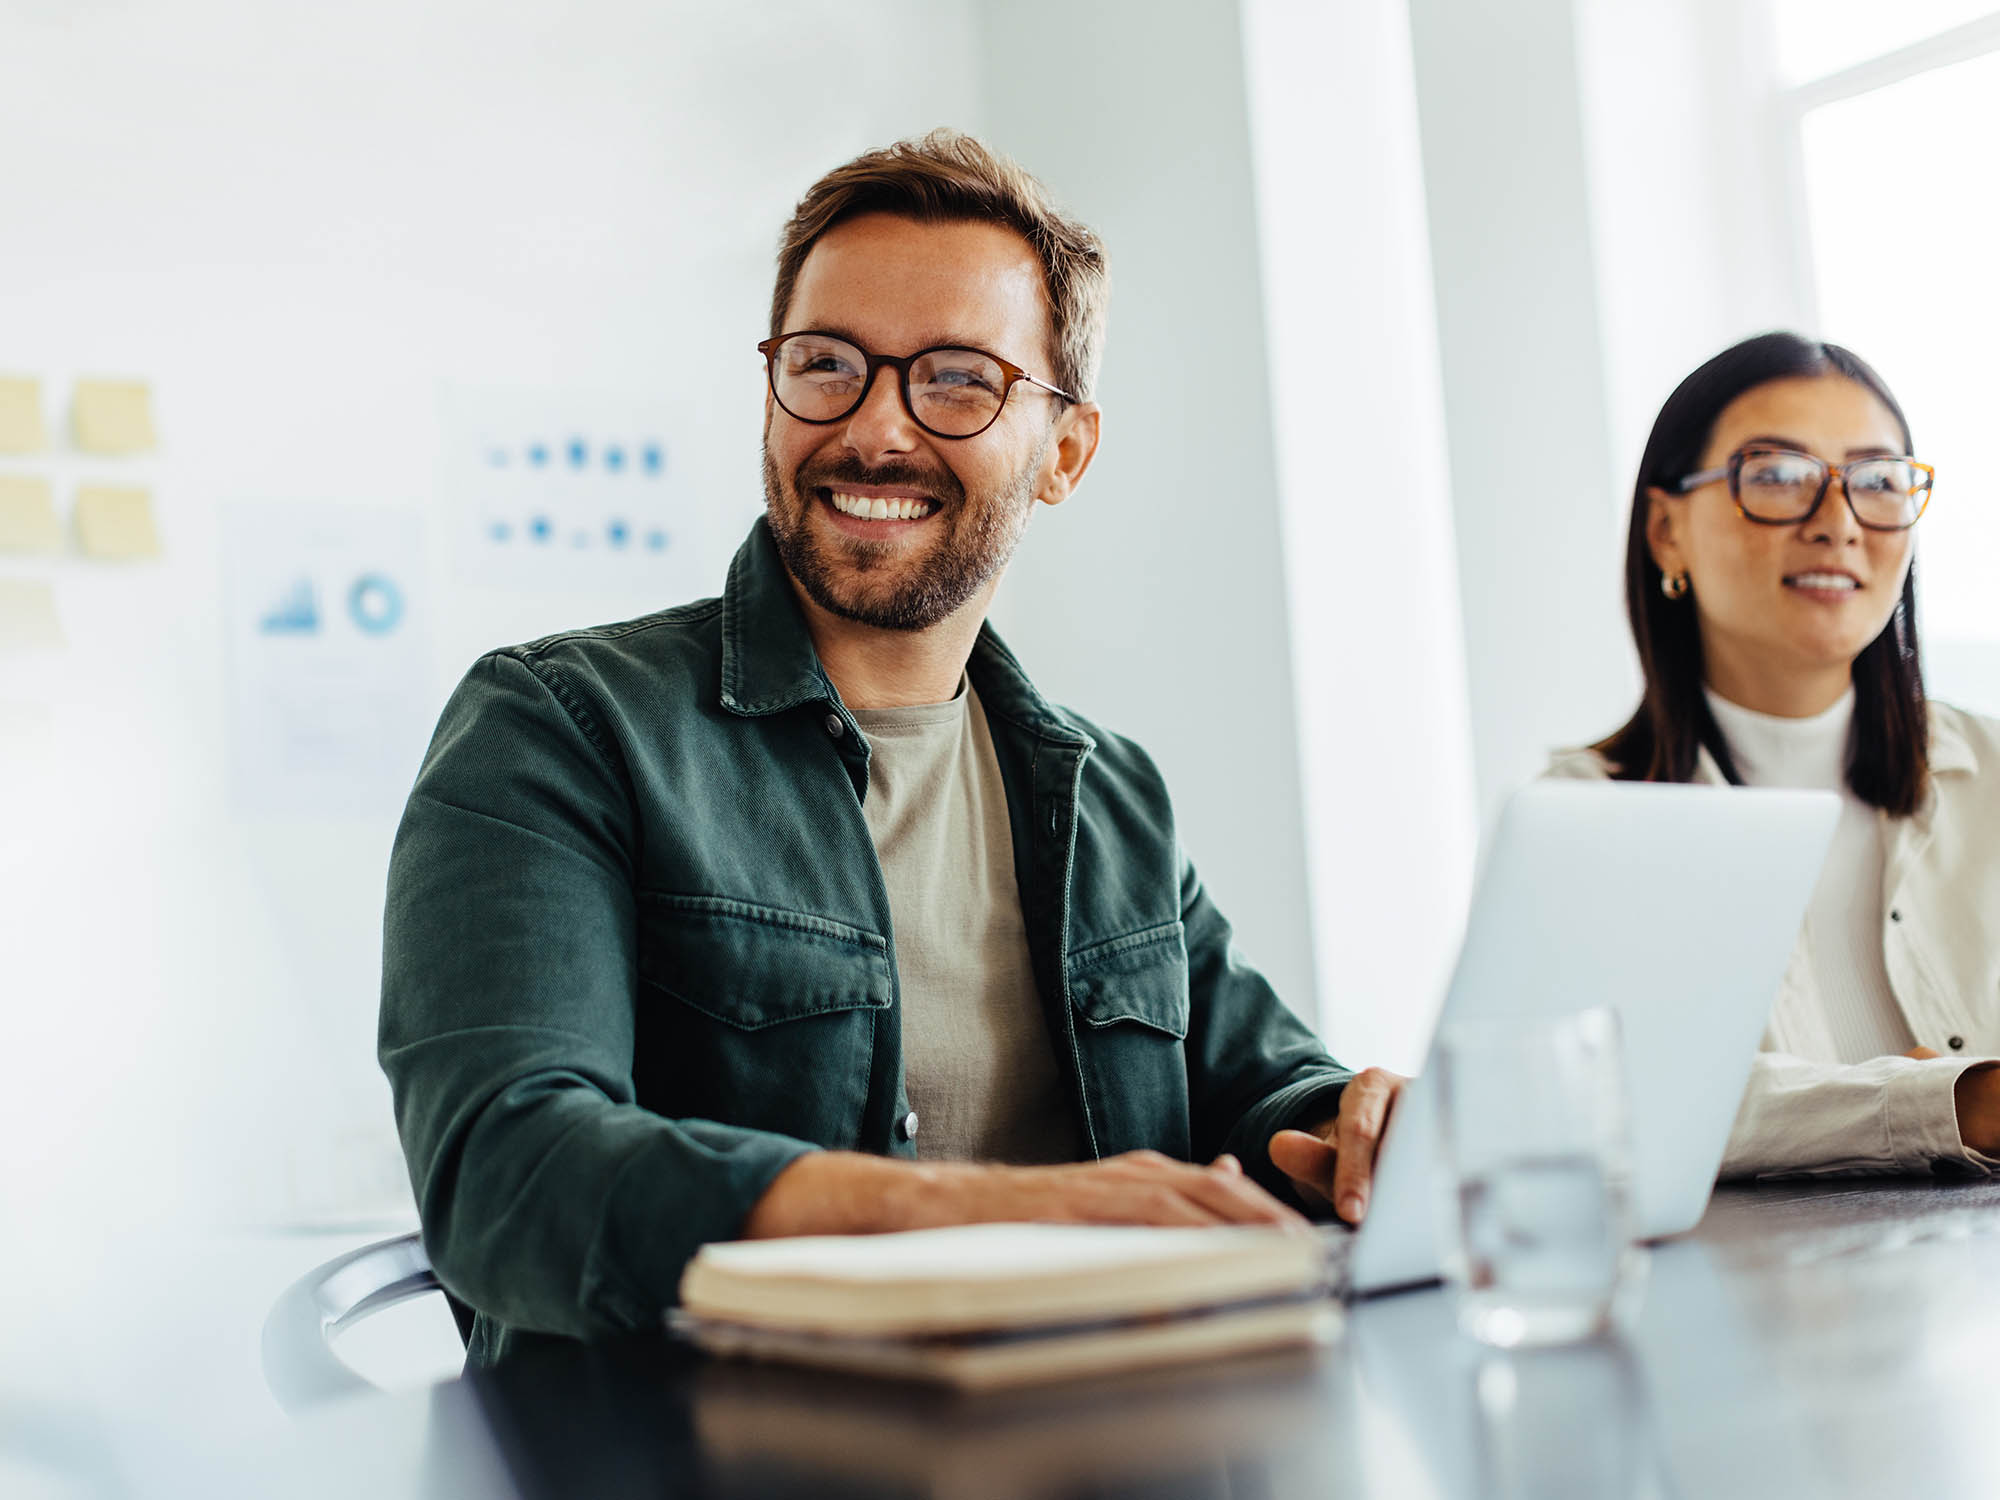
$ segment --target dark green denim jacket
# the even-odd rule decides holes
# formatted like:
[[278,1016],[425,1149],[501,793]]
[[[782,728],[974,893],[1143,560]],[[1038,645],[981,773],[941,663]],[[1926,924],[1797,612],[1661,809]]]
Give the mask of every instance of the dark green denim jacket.
[[[471,1358],[486,1364],[544,1334],[583,1338],[656,1325],[697,1247],[733,1236],[776,1173],[805,1151],[836,1147],[910,1158],[889,899],[860,806],[868,785],[868,744],[819,663],[775,547],[761,521],[733,561],[723,597],[491,653],[476,663],[448,703],[404,814],[389,868],[379,1043],[431,1258],[443,1283],[478,1312]],[[1140,748],[1045,702],[996,635],[983,629],[967,666],[989,720],[1009,804],[1015,863],[1035,978],[1086,1149],[1100,1157],[1143,1147],[1195,1161],[1228,1151],[1279,1192],[1264,1146],[1273,1130],[1331,1113],[1347,1074],[1232,947],[1229,930],[1179,849],[1163,778]]]

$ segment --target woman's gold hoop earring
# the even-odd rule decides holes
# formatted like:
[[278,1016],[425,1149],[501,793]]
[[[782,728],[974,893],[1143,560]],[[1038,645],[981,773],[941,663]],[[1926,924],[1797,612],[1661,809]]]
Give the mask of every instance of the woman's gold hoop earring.
[[1670,575],[1663,575],[1661,582],[1662,593],[1668,600],[1678,600],[1684,598],[1690,591],[1690,582],[1688,572],[1683,571]]

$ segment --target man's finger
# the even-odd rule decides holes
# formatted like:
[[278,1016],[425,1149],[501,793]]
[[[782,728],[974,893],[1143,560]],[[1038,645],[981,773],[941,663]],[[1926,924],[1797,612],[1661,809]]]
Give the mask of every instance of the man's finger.
[[1193,1201],[1232,1222],[1293,1225],[1302,1222],[1301,1216],[1243,1175],[1213,1169],[1191,1168],[1178,1185]]
[[1332,1198],[1336,1155],[1334,1147],[1319,1135],[1299,1130],[1282,1130],[1272,1136],[1266,1149],[1273,1166],[1291,1180],[1302,1197],[1309,1202],[1330,1202]]
[[1373,1069],[1358,1075],[1343,1092],[1336,1128],[1337,1159],[1332,1197],[1338,1212],[1351,1223],[1358,1222],[1365,1213],[1376,1152],[1391,1100],[1399,1080]]

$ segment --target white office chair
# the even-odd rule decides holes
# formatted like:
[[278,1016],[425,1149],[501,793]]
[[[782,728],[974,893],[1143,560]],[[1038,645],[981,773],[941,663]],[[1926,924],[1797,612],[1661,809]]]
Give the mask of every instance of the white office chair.
[[472,1311],[446,1293],[433,1272],[418,1235],[413,1233],[362,1247],[316,1267],[286,1289],[273,1304],[261,1331],[261,1360],[267,1387],[285,1411],[294,1412],[331,1400],[377,1389],[336,1356],[331,1343],[338,1334],[373,1314],[407,1300],[435,1292],[445,1296],[462,1341],[470,1341]]

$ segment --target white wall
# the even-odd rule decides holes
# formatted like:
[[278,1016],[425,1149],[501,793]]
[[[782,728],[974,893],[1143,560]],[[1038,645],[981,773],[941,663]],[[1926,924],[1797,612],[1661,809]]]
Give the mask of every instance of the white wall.
[[[1813,329],[1812,299],[1793,234],[1794,183],[1774,105],[1775,74],[1767,4],[1738,0],[1576,0],[1576,61],[1585,134],[1590,225],[1618,506],[1625,506],[1651,421],[1673,386],[1704,361],[1744,337],[1778,327]],[[1673,87],[1635,87],[1639,79],[1673,80]]]
[[1457,948],[1471,878],[1476,828],[1464,658],[1431,267],[1405,0],[1356,0],[1334,7],[1303,0],[1253,0],[1243,7],[1297,714],[1299,718],[1321,1027],[1341,1057],[1415,1071]]
[[1316,1014],[1301,800],[1249,132],[1237,6],[1201,0],[1020,1],[980,11],[981,79],[989,137],[1043,178],[1066,205],[1105,236],[1113,271],[1110,331],[1101,382],[1105,434],[1096,464],[1073,501],[1036,519],[1003,587],[994,618],[1045,692],[1145,745],[1172,787],[1182,838],[1245,951],[1303,1016]]
[[1637,694],[1620,595],[1623,517],[1603,389],[1603,359],[1572,0],[1410,0],[1410,15],[1447,420],[1478,799],[1482,819],[1490,821],[1507,791],[1542,770],[1551,747],[1595,739],[1628,714]]

